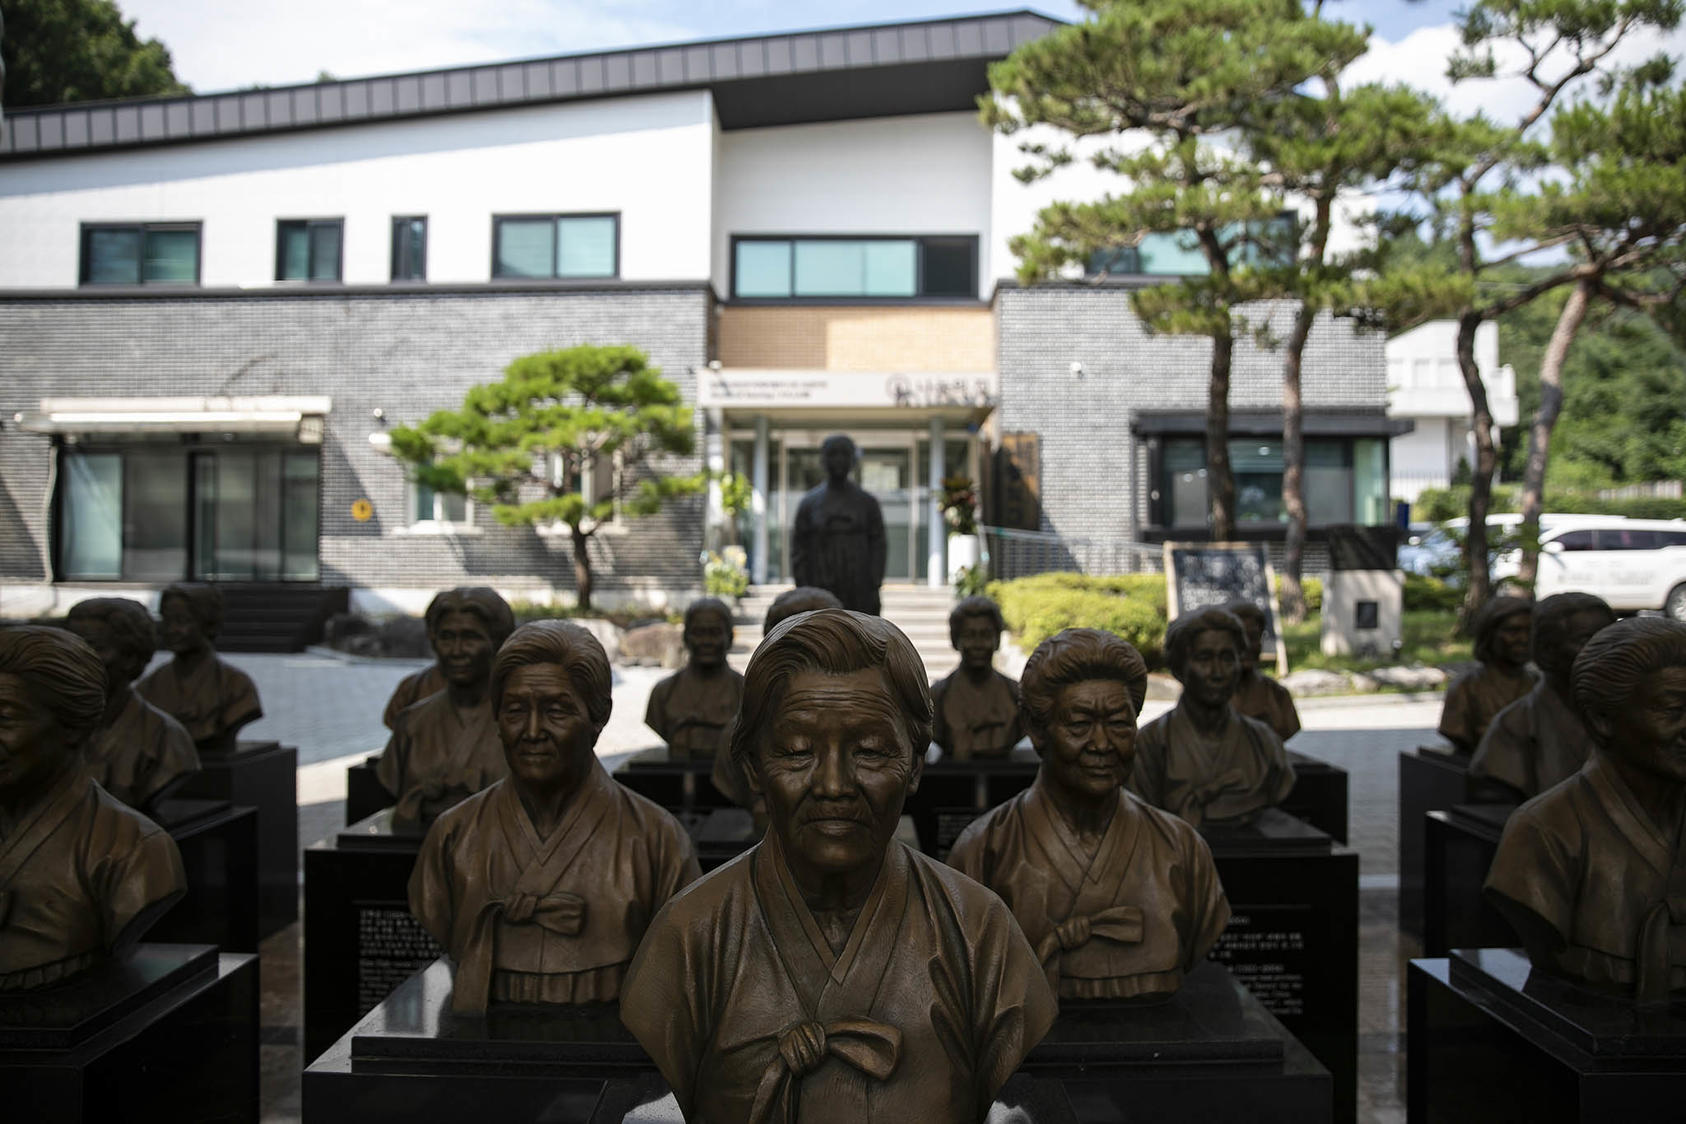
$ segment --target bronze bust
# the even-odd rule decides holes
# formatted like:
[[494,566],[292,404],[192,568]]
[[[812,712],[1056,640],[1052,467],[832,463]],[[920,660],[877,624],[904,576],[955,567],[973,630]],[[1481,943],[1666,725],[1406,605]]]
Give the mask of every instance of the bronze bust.
[[189,732],[201,753],[233,751],[239,729],[263,716],[256,687],[245,673],[220,659],[212,646],[223,621],[223,597],[214,586],[183,582],[167,587],[160,596],[159,607],[161,644],[175,654],[173,659],[142,678],[134,687],[142,697],[180,722]]
[[621,1019],[651,1054],[688,1120],[765,1122],[982,1121],[996,1092],[1050,1026],[1056,1007],[1041,967],[1003,902],[978,884],[893,839],[904,799],[919,781],[932,718],[923,662],[902,632],[876,616],[826,609],[792,617],[773,630],[751,658],[731,749],[766,802],[770,831],[752,850],[707,875],[667,905],[652,923],[625,982]]
[[[398,715],[410,706],[445,688],[445,680],[437,661],[402,678],[394,689],[383,711],[383,723],[389,730],[394,728]],[[430,643],[445,602],[446,593],[439,593],[432,598],[424,614],[424,619]]]
[[157,647],[153,618],[140,602],[122,598],[92,598],[73,605],[67,617],[67,629],[81,638],[100,656],[106,672],[106,699],[98,730],[87,741],[83,756],[86,773],[112,795],[133,807],[147,809],[201,767],[192,737],[180,723],[138,695],[132,685],[151,660]]
[[1241,621],[1245,634],[1239,678],[1232,705],[1238,713],[1265,723],[1285,742],[1302,728],[1291,693],[1273,678],[1263,674],[1260,668],[1266,621],[1265,613],[1251,600],[1237,600],[1223,606]]
[[50,985],[124,954],[187,889],[176,843],[161,828],[104,791],[81,767],[81,754],[105,711],[105,670],[98,654],[74,635],[51,627],[21,626],[0,630],[0,991],[26,990]]
[[1577,772],[1590,756],[1591,739],[1572,698],[1570,676],[1575,657],[1591,637],[1616,619],[1604,600],[1585,593],[1563,593],[1542,599],[1532,609],[1532,652],[1542,677],[1526,695],[1498,712],[1479,744],[1468,771],[1472,785],[1493,782],[1515,798],[1526,799],[1547,790]]
[[482,1013],[490,1003],[582,1004],[617,1000],[626,970],[653,914],[700,873],[687,833],[667,811],[612,781],[594,754],[596,742],[611,713],[611,673],[604,649],[588,630],[569,623],[547,619],[516,629],[497,653],[488,688],[509,775],[441,814],[427,833],[409,884],[410,910],[447,950],[457,966],[451,1010],[461,1014]]
[[1488,899],[1514,924],[1536,969],[1652,1004],[1686,993],[1686,737],[1686,624],[1655,618],[1633,618],[1610,625],[1588,640],[1572,665],[1572,694],[1594,742],[1592,758],[1582,770],[1520,807],[1508,821],[1485,886]]
[[397,801],[391,821],[399,829],[424,828],[441,812],[506,775],[504,755],[489,694],[493,656],[514,627],[513,617],[507,603],[493,590],[483,587],[460,587],[441,595],[438,620],[430,634],[447,687],[400,712],[387,746],[375,765],[378,778]]
[[1019,685],[991,665],[1005,626],[999,607],[988,597],[974,596],[961,600],[949,614],[950,644],[962,654],[960,667],[931,686],[934,710],[934,740],[947,756],[960,760],[1007,755],[1024,734],[1019,715]]
[[1209,850],[1199,833],[1184,820],[1150,806],[1122,788],[1135,760],[1136,718],[1146,694],[1147,668],[1136,649],[1113,634],[1091,629],[1068,629],[1042,642],[1028,660],[1021,683],[1025,723],[1042,762],[1032,786],[968,826],[954,846],[948,862],[998,893],[1013,911],[1063,1000],[1136,1000],[1168,996],[1204,958],[1226,926],[1230,911]]
[[1528,665],[1531,643],[1532,601],[1517,596],[1496,596],[1483,605],[1473,621],[1474,655],[1480,666],[1456,678],[1448,688],[1437,731],[1464,757],[1474,753],[1494,718],[1502,709],[1526,695],[1536,684],[1538,677]]
[[652,687],[644,722],[664,740],[672,757],[713,757],[725,749],[742,694],[743,677],[726,664],[734,633],[731,610],[717,598],[704,598],[691,602],[684,615],[683,641],[689,658],[685,667]]
[[793,524],[790,553],[793,576],[798,585],[824,588],[838,597],[844,608],[877,615],[880,610],[880,589],[886,569],[887,543],[880,503],[850,478],[859,454],[852,440],[842,435],[831,435],[822,444],[822,460],[828,480],[807,492],[800,502]]
[[[711,773],[711,780],[715,787],[740,807],[750,810],[758,832],[764,830],[766,822],[764,802],[752,791],[732,753],[728,752],[716,753]],[[778,595],[767,609],[763,619],[762,636],[767,636],[782,621],[797,614],[822,609],[843,607],[836,596],[829,591],[815,587],[797,586]],[[741,703],[741,685],[739,697]]]
[[1262,809],[1280,803],[1294,786],[1295,776],[1282,741],[1268,725],[1235,712],[1231,703],[1238,680],[1242,648],[1246,642],[1244,625],[1225,609],[1209,609],[1180,615],[1167,629],[1165,644],[1166,663],[1184,688],[1175,708],[1142,728],[1137,739],[1137,762],[1127,784],[1151,805],[1174,813],[1193,824],[1249,821]]

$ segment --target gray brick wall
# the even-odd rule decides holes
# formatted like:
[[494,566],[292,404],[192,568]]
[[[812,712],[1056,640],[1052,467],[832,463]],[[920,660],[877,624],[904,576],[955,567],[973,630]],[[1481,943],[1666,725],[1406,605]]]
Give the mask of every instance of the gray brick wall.
[[[496,379],[512,357],[580,343],[629,343],[643,348],[690,402],[696,395],[691,368],[707,361],[713,311],[706,287],[675,287],[670,290],[224,296],[118,299],[0,299],[0,580],[41,580],[48,532],[46,510],[51,444],[47,437],[18,432],[11,416],[53,396],[330,395],[334,401],[322,450],[320,558],[323,582],[365,586],[434,587],[470,581],[522,587],[572,589],[569,541],[498,526],[485,511],[477,514],[482,535],[454,539],[393,534],[407,523],[405,481],[400,466],[370,444],[369,434],[382,428],[370,412],[380,406],[390,422],[416,422],[435,409],[459,405],[466,387]],[[692,497],[594,540],[599,589],[607,594],[690,590],[701,584],[696,559],[702,540],[702,500]],[[661,463],[662,471],[695,472],[701,463],[701,416],[696,456]],[[375,518],[360,524],[350,516],[351,503],[362,496],[373,502]]]
[[[1149,334],[1132,310],[1126,289],[1051,286],[1027,288],[1003,287],[997,294],[998,363],[1002,390],[997,422],[1002,430],[1039,432],[1043,530],[1067,536],[1138,537],[1148,518],[1148,460],[1143,443],[1131,437],[1130,425],[1137,411],[1205,410],[1211,345],[1205,338]],[[1316,322],[1304,359],[1303,391],[1306,408],[1381,412],[1386,408],[1384,336],[1356,330],[1351,321],[1323,315]],[[1230,401],[1232,410],[1281,409],[1281,352],[1248,336],[1236,339]],[[1267,302],[1247,307],[1249,318],[1282,341],[1292,325],[1293,303]],[[1081,377],[1071,373],[1074,361],[1084,365]]]

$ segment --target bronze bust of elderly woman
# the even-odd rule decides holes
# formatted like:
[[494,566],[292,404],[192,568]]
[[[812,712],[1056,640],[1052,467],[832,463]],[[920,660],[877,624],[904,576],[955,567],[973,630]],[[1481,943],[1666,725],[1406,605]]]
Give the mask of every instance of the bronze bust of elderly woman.
[[931,704],[922,661],[904,634],[880,618],[840,609],[796,615],[773,630],[752,656],[731,750],[766,803],[770,827],[764,839],[744,855],[702,878],[668,904],[651,924],[622,991],[621,1018],[654,1059],[688,1120],[753,1124],[800,1120],[806,1124],[935,1121],[954,1124],[984,1120],[996,1092],[1050,1026],[1056,1006],[1040,965],[1005,905],[984,887],[893,839],[903,801],[919,780],[930,730]]
[[1539,678],[1528,666],[1531,646],[1533,602],[1514,596],[1495,596],[1482,606],[1473,623],[1474,653],[1478,667],[1458,677],[1448,688],[1437,730],[1464,756],[1473,754],[1495,717],[1506,707],[1529,693]]
[[687,665],[652,687],[644,721],[667,745],[672,758],[711,758],[724,751],[742,693],[743,677],[726,662],[734,634],[731,610],[721,600],[711,597],[692,601],[685,610],[682,638],[687,654]]
[[1042,642],[1029,658],[1020,682],[1025,723],[1042,763],[1032,786],[967,827],[954,846],[948,862],[998,893],[1008,904],[1045,965],[1061,999],[1146,999],[1170,995],[1204,958],[1226,926],[1230,912],[1209,849],[1195,828],[1177,817],[1154,808],[1122,789],[1135,761],[1136,718],[1146,694],[1147,668],[1136,648],[1112,634],[1091,629],[1068,629]]
[[1267,724],[1236,712],[1231,704],[1237,686],[1246,634],[1241,620],[1224,609],[1209,609],[1180,615],[1166,630],[1165,661],[1184,688],[1175,708],[1142,728],[1137,740],[1137,762],[1127,784],[1148,803],[1179,816],[1194,825],[1249,821],[1265,808],[1278,804],[1293,787],[1295,776],[1282,741]]
[[187,889],[176,843],[161,828],[104,791],[82,770],[81,753],[106,708],[105,671],[98,655],[79,638],[58,629],[24,626],[0,630],[0,992],[48,986],[124,954]]
[[459,587],[437,597],[438,616],[429,631],[446,687],[399,712],[387,745],[376,763],[376,776],[397,801],[392,816],[393,827],[403,830],[424,829],[441,812],[506,775],[504,755],[489,695],[493,656],[515,625],[508,604],[495,591],[484,587]]
[[168,586],[159,597],[160,639],[175,657],[147,675],[134,687],[142,697],[181,723],[193,737],[200,752],[232,752],[240,729],[263,716],[256,687],[247,675],[218,657],[213,646],[222,625],[224,609],[222,593],[212,585],[182,583]]
[[490,673],[490,697],[509,775],[443,813],[428,832],[409,883],[411,911],[457,962],[452,1009],[459,1013],[480,1013],[491,1003],[581,1004],[616,1000],[624,973],[652,916],[675,892],[700,874],[691,844],[682,826],[662,808],[612,781],[594,753],[596,742],[611,713],[611,673],[605,650],[587,630],[563,621],[539,621],[516,629],[499,651]]
[[1536,969],[1651,1004],[1686,995],[1686,636],[1686,624],[1655,618],[1635,618],[1612,624],[1589,639],[1577,656],[1571,674],[1573,696],[1595,745],[1590,762],[1580,771],[1517,809],[1507,824],[1486,883],[1486,896],[1516,928]]
[[961,655],[960,667],[932,685],[934,716],[933,740],[947,756],[957,760],[1007,756],[1023,735],[1020,719],[1019,684],[993,668],[992,661],[1005,626],[999,606],[988,597],[974,596],[961,600],[951,611],[948,622],[951,644]]

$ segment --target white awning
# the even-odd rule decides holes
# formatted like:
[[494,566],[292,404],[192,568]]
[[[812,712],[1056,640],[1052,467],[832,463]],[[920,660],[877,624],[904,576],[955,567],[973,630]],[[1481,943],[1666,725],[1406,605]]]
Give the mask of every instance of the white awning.
[[843,371],[713,367],[697,370],[697,400],[701,407],[793,418],[840,415],[894,418],[916,424],[934,416],[956,421],[981,421],[999,402],[999,375],[993,371],[955,372]]
[[216,396],[183,398],[43,398],[39,411],[17,413],[13,419],[20,429],[28,432],[69,435],[82,434],[227,433],[287,436],[306,444],[321,444],[324,418],[331,412],[332,400],[327,396],[271,396],[237,397]]

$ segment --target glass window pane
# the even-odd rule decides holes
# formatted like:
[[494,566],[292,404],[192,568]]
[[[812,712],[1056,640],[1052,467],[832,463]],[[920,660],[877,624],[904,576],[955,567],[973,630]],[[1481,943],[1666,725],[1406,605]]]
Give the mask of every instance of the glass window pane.
[[451,493],[438,493],[437,497],[436,510],[439,518],[445,522],[461,524],[467,522],[467,496]]
[[1353,522],[1351,476],[1346,454],[1348,447],[1345,442],[1333,440],[1309,440],[1306,445],[1306,463],[1303,487],[1309,525],[1345,524]]
[[864,294],[872,296],[897,297],[914,296],[917,291],[917,244],[911,241],[877,241],[862,243]]
[[413,522],[422,522],[434,520],[434,491],[424,483],[416,482],[413,486],[414,505],[411,518]]
[[923,296],[976,296],[977,286],[973,271],[972,240],[957,239],[926,239],[923,243]]
[[517,220],[509,219],[498,223],[494,276],[512,278],[550,278],[553,274],[556,223],[550,219]]
[[83,453],[67,450],[63,454],[61,464],[64,475],[61,538],[61,576],[66,579],[119,578],[122,553],[122,456],[112,453]]
[[1240,523],[1277,523],[1286,519],[1281,497],[1283,458],[1281,440],[1230,439],[1229,451],[1236,489],[1236,520]]
[[319,579],[319,566],[317,549],[319,457],[313,453],[285,453],[283,480],[283,510],[282,579],[312,581]]
[[142,275],[142,281],[159,282],[193,283],[197,280],[198,268],[199,234],[194,230],[153,230],[146,233],[144,240],[145,252]]
[[1208,516],[1208,499],[1204,447],[1198,439],[1172,439],[1165,442],[1162,460],[1165,483],[1164,508],[1168,525],[1179,527],[1200,527],[1206,525]]
[[797,241],[795,245],[795,296],[858,296],[864,293],[864,248],[862,243],[850,241]]
[[1137,252],[1140,271],[1145,274],[1190,275],[1205,274],[1209,267],[1193,233],[1155,233],[1143,236]]
[[1390,522],[1388,505],[1386,440],[1381,438],[1361,438],[1353,440],[1353,478],[1356,522],[1362,525],[1380,526]]
[[283,280],[304,280],[310,276],[310,247],[308,227],[302,223],[283,223],[280,229],[279,278]]
[[340,248],[342,227],[339,223],[321,223],[310,226],[310,252],[311,260],[309,276],[311,280],[338,280],[340,276]]
[[87,236],[87,279],[89,283],[134,284],[140,281],[141,237],[138,229],[120,230],[90,230]]
[[187,459],[180,449],[132,449],[125,456],[124,577],[152,581],[180,581],[187,575],[188,534]]
[[737,242],[735,276],[736,296],[750,298],[760,297],[775,298],[791,296],[791,264],[792,246],[788,241],[754,242]]
[[613,277],[616,269],[616,219],[609,217],[573,218],[559,220],[560,253],[557,275],[563,277]]
[[393,280],[425,280],[425,242],[426,218],[400,218],[393,221],[393,242],[391,272]]

